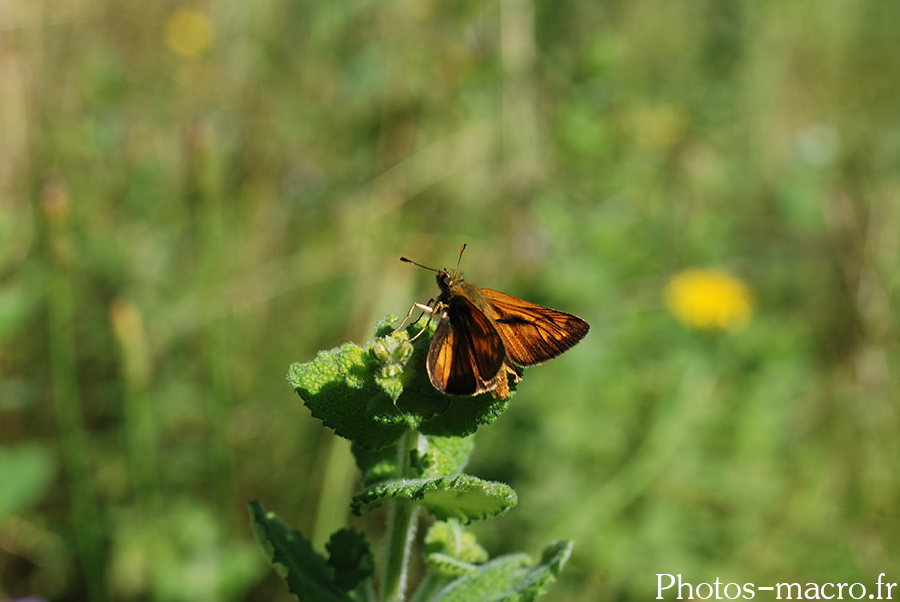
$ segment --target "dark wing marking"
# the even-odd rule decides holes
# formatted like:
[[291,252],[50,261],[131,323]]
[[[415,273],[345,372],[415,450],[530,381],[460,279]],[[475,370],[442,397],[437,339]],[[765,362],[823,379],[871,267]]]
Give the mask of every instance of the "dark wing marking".
[[494,389],[494,379],[506,359],[506,352],[501,337],[489,319],[465,297],[453,296],[442,310],[427,356],[427,370],[432,384],[439,390],[449,394],[462,395],[474,395]]
[[558,356],[582,340],[589,330],[589,325],[583,320],[573,315],[525,301],[495,290],[481,289],[492,311],[491,317],[504,342],[508,356],[512,361],[521,366],[536,365]]

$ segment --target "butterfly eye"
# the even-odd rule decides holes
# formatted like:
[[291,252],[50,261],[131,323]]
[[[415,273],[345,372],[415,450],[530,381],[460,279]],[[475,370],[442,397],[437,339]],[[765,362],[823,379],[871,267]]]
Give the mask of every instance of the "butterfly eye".
[[444,275],[443,279],[444,285],[448,287],[452,284],[452,280],[448,273],[447,275]]

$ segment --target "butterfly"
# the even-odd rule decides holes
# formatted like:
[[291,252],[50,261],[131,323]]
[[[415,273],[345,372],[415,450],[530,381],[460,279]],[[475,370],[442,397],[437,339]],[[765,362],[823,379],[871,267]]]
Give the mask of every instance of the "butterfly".
[[[471,396],[489,392],[498,400],[509,396],[508,375],[512,375],[516,383],[522,379],[522,368],[539,364],[556,357],[582,340],[589,330],[589,325],[577,316],[529,302],[495,290],[480,288],[465,280],[458,268],[438,270],[417,263],[402,256],[400,260],[436,272],[437,283],[441,292],[436,301],[425,304],[415,303],[401,324],[405,323],[415,309],[420,309],[438,322],[428,351],[426,365],[430,381],[437,390],[452,395]],[[460,250],[460,260],[465,247],[465,243]]]

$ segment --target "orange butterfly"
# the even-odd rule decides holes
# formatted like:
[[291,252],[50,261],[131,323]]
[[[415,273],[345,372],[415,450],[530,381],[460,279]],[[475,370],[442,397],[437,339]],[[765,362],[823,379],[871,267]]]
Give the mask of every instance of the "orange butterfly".
[[[507,374],[512,374],[517,383],[521,378],[521,368],[536,365],[558,356],[581,341],[590,328],[585,321],[573,315],[528,302],[495,290],[480,288],[466,281],[458,268],[435,270],[401,256],[403,261],[437,272],[437,282],[442,292],[433,305],[415,303],[401,324],[405,323],[416,307],[433,318],[438,315],[438,322],[427,356],[427,372],[434,387],[447,394],[471,396],[490,391],[497,400],[510,396]],[[460,259],[466,246],[462,245]]]

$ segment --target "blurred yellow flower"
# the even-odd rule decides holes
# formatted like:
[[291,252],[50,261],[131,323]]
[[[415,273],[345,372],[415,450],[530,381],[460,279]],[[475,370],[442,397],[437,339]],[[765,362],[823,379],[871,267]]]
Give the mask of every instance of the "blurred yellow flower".
[[670,148],[682,142],[687,134],[689,126],[689,117],[685,108],[675,105],[663,105],[655,107],[639,109],[632,117],[632,124],[636,141],[638,145],[645,149],[654,150]]
[[165,25],[165,37],[166,43],[172,51],[181,56],[190,58],[199,56],[207,50],[211,43],[212,35],[212,26],[206,14],[196,9],[180,8],[172,12],[167,19]]
[[750,290],[743,282],[724,272],[713,270],[690,269],[680,272],[673,277],[667,286],[665,293],[666,302],[672,312],[679,320],[692,327],[704,329],[737,329],[746,324],[750,317],[752,307]]

